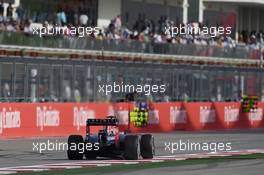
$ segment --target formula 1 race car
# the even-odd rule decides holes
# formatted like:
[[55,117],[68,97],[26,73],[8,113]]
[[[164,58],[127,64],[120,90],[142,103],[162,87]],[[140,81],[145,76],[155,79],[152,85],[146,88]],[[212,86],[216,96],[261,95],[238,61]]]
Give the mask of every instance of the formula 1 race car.
[[[120,156],[128,160],[136,160],[140,158],[141,155],[143,159],[152,159],[155,153],[154,138],[151,134],[135,135],[128,135],[123,132],[119,132],[118,123],[118,119],[114,116],[109,116],[105,119],[88,119],[86,123],[86,135],[84,138],[80,135],[70,135],[68,139],[68,152],[67,150],[68,159],[73,160],[79,160],[83,159],[83,155],[85,155],[86,159],[94,159],[97,157],[115,157]],[[96,134],[90,134],[90,126],[102,126],[103,128]]]

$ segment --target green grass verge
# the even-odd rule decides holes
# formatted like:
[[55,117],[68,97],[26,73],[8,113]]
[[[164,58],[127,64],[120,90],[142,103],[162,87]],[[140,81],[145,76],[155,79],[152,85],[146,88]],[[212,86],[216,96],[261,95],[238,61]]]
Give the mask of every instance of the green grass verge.
[[23,173],[19,173],[17,174],[24,175],[55,175],[53,174],[60,175],[75,175],[84,174],[97,173],[104,174],[102,173],[121,172],[128,172],[136,170],[140,170],[157,168],[168,167],[177,166],[190,165],[207,164],[214,163],[218,163],[232,161],[244,160],[255,159],[264,159],[264,154],[252,154],[250,155],[240,155],[236,156],[218,157],[207,158],[195,159],[182,160],[174,161],[167,161],[155,163],[145,163],[144,165],[140,164],[126,165],[115,165],[103,167],[86,168],[70,169],[63,170],[49,171],[37,172]]

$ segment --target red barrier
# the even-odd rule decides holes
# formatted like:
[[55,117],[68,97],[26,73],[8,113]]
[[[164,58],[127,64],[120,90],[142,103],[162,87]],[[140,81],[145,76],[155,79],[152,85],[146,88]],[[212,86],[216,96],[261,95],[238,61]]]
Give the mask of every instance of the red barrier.
[[[260,128],[264,127],[264,121],[263,117],[264,103],[259,103],[258,109],[254,112],[246,113],[241,113],[241,104],[232,102],[228,103],[223,102],[213,103],[205,103],[195,102],[191,103],[177,102],[173,102],[169,103],[154,103],[150,104],[149,115],[149,122],[147,127],[141,128],[134,127],[131,123],[129,126],[129,111],[133,109],[134,105],[133,103],[54,103],[0,103],[0,138],[31,137],[60,136],[66,136],[70,134],[84,134],[85,130],[86,120],[89,118],[103,118],[108,115],[113,115],[117,116],[120,122],[120,129],[124,131],[130,130],[132,132],[169,132],[177,130],[214,130],[227,129],[250,128]],[[92,132],[96,131],[98,127],[92,130]]]
[[259,128],[264,127],[264,120],[263,115],[264,107],[264,103],[259,103],[258,106],[257,111],[248,113],[246,116],[248,119],[249,123],[249,127],[252,128]]
[[65,136],[71,134],[82,134],[85,132],[86,120],[89,118],[103,118],[108,114],[109,108],[109,104],[105,103],[98,104],[94,103],[75,104],[71,103],[4,103],[0,105],[0,137],[26,137],[59,136]]
[[247,124],[247,120],[246,120],[244,115],[241,110],[241,104],[239,103],[215,103],[215,107],[217,114],[218,117],[220,121],[222,128],[228,129],[241,128],[246,128]]

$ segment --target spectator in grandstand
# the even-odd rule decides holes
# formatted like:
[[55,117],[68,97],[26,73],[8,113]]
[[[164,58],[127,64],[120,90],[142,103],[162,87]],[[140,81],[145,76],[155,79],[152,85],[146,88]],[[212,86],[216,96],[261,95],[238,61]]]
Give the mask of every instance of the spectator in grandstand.
[[32,20],[26,20],[26,23],[25,21],[23,32],[27,35],[31,35],[33,32],[33,30],[31,26],[32,22]]
[[107,29],[105,30],[106,34],[105,35],[107,39],[123,39],[122,36],[122,30],[121,32],[122,26],[121,19],[120,15],[118,15],[113,19],[111,20],[109,25]]
[[169,102],[170,101],[170,97],[167,95],[166,94],[163,98],[163,102]]
[[0,30],[1,32],[5,31],[5,26],[3,22],[1,20],[0,23]]
[[4,5],[3,0],[0,2],[0,16],[3,16],[4,14]]
[[66,85],[64,91],[64,101],[67,102],[71,101],[71,87],[68,85]]
[[163,39],[161,34],[155,33],[153,37],[154,43],[163,43]]
[[25,11],[22,4],[20,4],[17,8],[16,10],[17,18],[16,20],[20,22],[20,20],[24,20],[25,16],[24,18],[25,14]]
[[6,27],[6,31],[10,32],[14,32],[19,31],[19,28],[16,22],[11,20],[11,21],[7,23]]
[[64,13],[63,9],[59,8],[61,9],[58,9],[57,14],[57,24],[60,26],[65,26],[67,23],[67,18],[65,12]]
[[0,22],[3,23],[4,21],[4,16],[0,14]]
[[259,44],[255,35],[256,34],[252,34],[249,39],[249,47],[252,49],[258,49],[259,48]]
[[10,20],[13,18],[13,10],[12,3],[9,3],[7,10],[7,15],[6,15],[9,21]]
[[56,96],[54,91],[51,91],[50,101],[51,100],[53,102],[58,102],[59,100]]
[[89,17],[88,19],[88,17],[84,12],[81,16],[80,14],[79,20],[80,26],[87,26],[88,24]]
[[246,46],[246,44],[243,39],[243,35],[240,33],[238,37],[238,41],[237,41],[236,45],[241,46]]
[[187,92],[183,93],[182,98],[184,102],[188,102],[189,101],[189,97],[187,93],[185,93]]
[[121,17],[122,16],[118,15],[117,16],[114,20],[114,26],[116,31],[120,31],[122,26]]
[[104,35],[102,30],[100,28],[99,33],[96,37],[97,40],[103,40],[104,39]]
[[8,100],[11,96],[10,87],[8,83],[5,83],[4,85],[3,92],[3,96],[5,100]]
[[74,97],[75,102],[81,102],[81,94],[78,88],[79,85],[77,81],[75,81],[74,86],[75,84],[74,95],[73,93]]
[[264,40],[264,36],[262,31],[257,33],[256,32],[257,41],[258,43],[263,44]]
[[221,87],[217,87],[217,93],[216,100],[218,101],[222,101],[223,99],[222,98]]

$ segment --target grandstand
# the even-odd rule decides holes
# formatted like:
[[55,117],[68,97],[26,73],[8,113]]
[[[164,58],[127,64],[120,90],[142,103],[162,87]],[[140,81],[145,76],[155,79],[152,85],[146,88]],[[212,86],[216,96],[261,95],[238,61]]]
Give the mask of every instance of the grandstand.
[[[260,96],[264,100],[263,58],[264,52],[264,25],[264,2],[260,0],[156,0],[72,0],[65,1],[39,0],[35,4],[36,0],[5,0],[1,3],[0,20],[0,96],[2,101],[63,101],[67,102],[92,101],[123,101],[126,94],[116,92],[106,96],[98,92],[98,85],[114,82],[122,82],[130,84],[165,84],[167,88],[165,94],[160,93],[148,96],[141,94],[137,95],[140,100],[165,101],[239,101],[244,94],[250,94]],[[232,26],[232,32],[231,36],[221,35],[214,38],[208,36],[194,35],[178,35],[169,39],[164,32],[165,26],[177,26],[181,24],[197,24],[205,26]],[[58,36],[47,36],[41,37],[33,35],[32,26],[44,26],[56,24],[67,27],[74,26],[99,26],[103,30],[97,35],[93,34],[81,38],[76,35],[63,34]]]

